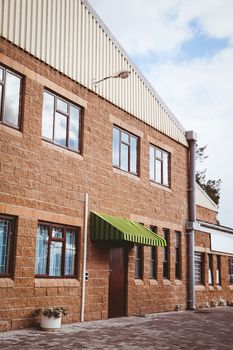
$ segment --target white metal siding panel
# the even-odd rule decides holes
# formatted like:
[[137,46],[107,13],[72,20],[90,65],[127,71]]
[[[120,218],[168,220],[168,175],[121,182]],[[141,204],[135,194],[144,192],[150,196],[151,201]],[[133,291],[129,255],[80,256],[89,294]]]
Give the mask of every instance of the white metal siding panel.
[[196,186],[196,204],[199,206],[212,210],[216,212],[218,211],[218,207],[204,191],[197,183]]
[[[91,8],[86,0],[0,0],[0,35],[44,62],[98,94],[148,124],[176,140],[187,146],[184,129],[156,94],[151,86],[147,85],[146,79],[136,70],[132,63],[118,43],[111,36],[105,26]],[[115,73],[121,70],[131,70],[131,76],[126,80],[110,78],[97,86],[93,86],[93,79],[98,80]]]

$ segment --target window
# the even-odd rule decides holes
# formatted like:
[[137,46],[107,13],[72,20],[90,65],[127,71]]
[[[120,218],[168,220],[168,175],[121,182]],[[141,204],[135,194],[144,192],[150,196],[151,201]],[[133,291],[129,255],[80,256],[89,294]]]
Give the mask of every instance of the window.
[[143,279],[143,247],[141,246],[135,246],[135,279]]
[[181,279],[181,233],[179,232],[175,232],[175,278],[177,279]]
[[130,173],[137,175],[138,173],[138,166],[137,162],[138,154],[138,137],[135,136],[117,127],[113,127],[113,154],[112,156],[113,166]]
[[221,284],[221,262],[220,257],[218,254],[216,257],[216,284],[219,285]]
[[166,240],[167,246],[163,248],[163,278],[165,279],[169,279],[169,230],[167,229],[163,229],[163,238]]
[[37,231],[36,254],[35,274],[43,276],[52,277],[58,276],[59,277],[74,277],[76,273],[77,251],[77,243],[78,229],[76,228],[59,225],[44,223],[39,223]]
[[204,255],[201,253],[199,253],[195,252],[194,259],[195,277],[195,284],[197,285],[204,284]]
[[15,128],[20,128],[20,114],[21,92],[21,85],[22,78],[16,74],[9,70],[1,66],[0,67],[0,122]]
[[229,284],[233,284],[233,257],[228,257],[228,264],[229,268],[228,272],[229,278]]
[[0,216],[0,277],[3,277],[10,276],[12,272],[11,267],[12,269],[12,250],[13,246],[14,230],[14,219],[10,217],[4,216]]
[[213,285],[213,258],[212,254],[208,254],[208,283],[209,285]]
[[162,185],[169,187],[169,162],[170,154],[165,151],[155,146],[151,145],[150,146],[150,180]]
[[[150,247],[150,259],[149,264],[150,262],[149,278],[152,279],[157,279],[157,247]],[[150,226],[150,230],[155,233],[157,233],[157,227],[155,226]]]
[[42,137],[47,140],[56,144],[62,147],[69,149],[73,151],[80,152],[80,136],[81,114],[81,108],[47,91],[44,91],[43,111],[42,122]]

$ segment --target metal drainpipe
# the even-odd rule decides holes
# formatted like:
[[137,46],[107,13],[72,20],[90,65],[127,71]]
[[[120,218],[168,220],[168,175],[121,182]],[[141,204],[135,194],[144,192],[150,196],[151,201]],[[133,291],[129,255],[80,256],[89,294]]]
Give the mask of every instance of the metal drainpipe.
[[84,221],[84,245],[83,260],[83,264],[82,283],[82,290],[81,309],[81,322],[84,322],[84,318],[85,302],[85,293],[86,275],[86,265],[87,247],[87,234],[88,216],[88,195],[86,192],[85,197],[85,202]]
[[195,186],[196,182],[195,177],[196,171],[195,166],[196,152],[196,148],[197,134],[193,131],[186,131],[186,138],[188,142],[189,146],[189,167],[188,171],[189,175],[188,182],[188,198],[189,218],[189,222],[186,223],[186,225],[188,236],[188,308],[192,310],[195,309],[195,291],[194,268],[194,236],[195,232],[196,212],[196,207]]

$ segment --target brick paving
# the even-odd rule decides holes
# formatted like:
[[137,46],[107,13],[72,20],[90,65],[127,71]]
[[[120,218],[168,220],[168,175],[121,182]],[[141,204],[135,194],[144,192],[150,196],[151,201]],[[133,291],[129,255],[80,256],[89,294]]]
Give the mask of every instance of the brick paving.
[[119,318],[107,320],[63,325],[61,330],[54,332],[47,332],[36,329],[29,329],[6,332],[0,334],[0,349],[20,349],[22,350],[33,349],[122,349],[126,350],[130,349],[185,350],[195,349],[204,350],[233,350],[233,333],[232,329],[233,319],[233,308],[227,307],[225,308],[207,309],[199,311],[183,311],[148,315],[144,317],[139,317]]

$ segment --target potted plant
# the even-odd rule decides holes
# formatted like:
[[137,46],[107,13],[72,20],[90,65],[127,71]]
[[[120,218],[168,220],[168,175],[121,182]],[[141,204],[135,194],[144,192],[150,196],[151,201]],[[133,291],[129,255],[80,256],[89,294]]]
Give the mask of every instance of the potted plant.
[[55,307],[51,306],[53,307],[45,307],[36,311],[36,313],[41,315],[40,325],[41,329],[46,330],[56,330],[60,328],[61,328],[61,324],[62,316],[68,315],[67,314],[66,310],[62,307]]

